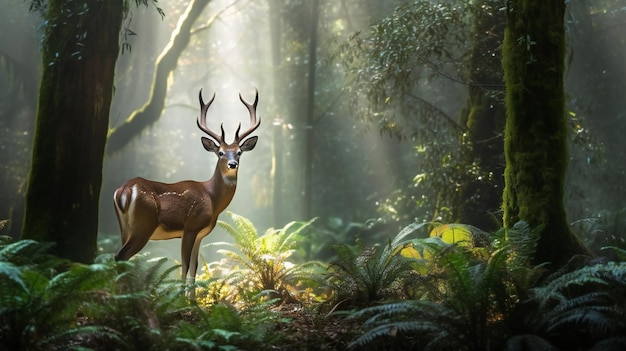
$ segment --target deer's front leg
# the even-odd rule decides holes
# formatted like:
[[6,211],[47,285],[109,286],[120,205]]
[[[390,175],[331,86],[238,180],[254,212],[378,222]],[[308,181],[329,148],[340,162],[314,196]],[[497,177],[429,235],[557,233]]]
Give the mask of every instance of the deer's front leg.
[[197,236],[193,245],[192,253],[191,253],[189,269],[189,274],[190,276],[188,281],[193,285],[195,282],[197,272],[198,264],[199,250],[203,237],[201,236]]
[[192,259],[194,245],[196,240],[197,232],[193,232],[185,231],[182,236],[181,250],[181,254],[182,276],[183,281],[187,281],[187,276],[189,271],[190,263]]

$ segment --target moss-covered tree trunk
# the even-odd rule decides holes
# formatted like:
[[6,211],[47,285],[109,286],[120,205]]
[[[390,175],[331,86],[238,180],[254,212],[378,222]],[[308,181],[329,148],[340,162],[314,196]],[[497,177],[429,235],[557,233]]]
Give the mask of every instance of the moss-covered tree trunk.
[[512,227],[517,221],[524,220],[533,227],[541,228],[539,243],[534,259],[535,263],[550,262],[557,266],[564,264],[575,254],[587,252],[569,228],[564,207],[564,180],[568,158],[566,120],[564,109],[564,97],[563,78],[565,45],[564,18],[565,4],[563,0],[509,0],[507,4],[507,22],[503,50],[503,64],[507,92],[506,99],[505,156],[506,160],[505,177],[505,187],[503,196],[504,222],[505,227]]
[[55,253],[62,257],[81,262],[93,261],[96,251],[98,216],[98,200],[101,186],[103,157],[108,125],[109,110],[112,94],[114,70],[119,50],[119,36],[124,8],[122,0],[49,0],[44,15],[45,26],[42,51],[43,73],[40,88],[31,169],[26,198],[26,206],[22,237],[56,243]]

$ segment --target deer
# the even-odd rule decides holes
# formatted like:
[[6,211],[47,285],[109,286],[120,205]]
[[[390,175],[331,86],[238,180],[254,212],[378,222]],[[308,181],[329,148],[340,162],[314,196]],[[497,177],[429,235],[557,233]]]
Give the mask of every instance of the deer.
[[221,126],[221,136],[207,127],[206,118],[207,111],[215,99],[215,93],[205,105],[201,88],[199,93],[200,113],[197,119],[197,127],[209,137],[201,137],[202,144],[207,151],[215,153],[218,159],[213,175],[209,180],[202,182],[189,180],[172,183],[165,183],[149,180],[139,177],[128,180],[114,192],[114,206],[121,232],[122,246],[115,256],[116,261],[127,261],[142,249],[149,240],[162,240],[181,238],[181,258],[182,278],[193,287],[197,271],[199,250],[202,239],[211,233],[216,225],[218,217],[229,205],[235,194],[240,157],[243,152],[254,150],[258,139],[257,135],[246,138],[260,126],[261,119],[255,115],[258,102],[258,89],[253,104],[245,101],[240,93],[239,98],[249,111],[250,127],[240,135],[241,123],[237,127],[233,142],[229,144],[225,141],[223,122]]

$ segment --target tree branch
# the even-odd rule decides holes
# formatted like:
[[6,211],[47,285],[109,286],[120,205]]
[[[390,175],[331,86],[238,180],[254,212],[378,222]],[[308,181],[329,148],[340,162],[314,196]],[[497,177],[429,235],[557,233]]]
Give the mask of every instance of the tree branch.
[[164,106],[167,93],[167,79],[170,73],[176,68],[178,59],[187,46],[192,32],[191,27],[211,0],[192,0],[180,18],[175,29],[172,33],[170,40],[157,59],[156,62],[149,100],[140,108],[132,112],[128,118],[120,125],[109,130],[107,145],[107,154],[112,154],[119,151],[124,147],[137,135],[143,130],[157,121],[161,115]]

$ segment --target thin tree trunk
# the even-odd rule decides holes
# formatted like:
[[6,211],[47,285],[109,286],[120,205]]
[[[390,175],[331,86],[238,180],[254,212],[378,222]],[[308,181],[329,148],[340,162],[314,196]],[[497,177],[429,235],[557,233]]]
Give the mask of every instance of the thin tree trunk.
[[[457,218],[457,222],[470,224],[485,230],[495,230],[501,226],[495,215],[501,208],[504,166],[502,133],[504,128],[505,114],[504,100],[497,90],[502,90],[503,82],[500,50],[506,20],[500,16],[494,16],[501,4],[501,0],[482,0],[473,5],[473,23],[471,35],[471,51],[467,77],[470,85],[467,106],[463,111],[461,117],[461,124],[465,126],[468,132],[464,137],[471,150],[466,155],[465,162],[469,165],[475,163],[478,167],[482,177],[475,176],[464,182],[459,198]],[[484,175],[490,173],[491,177]]]
[[307,101],[305,133],[305,160],[304,189],[305,194],[304,198],[303,215],[307,219],[312,217],[312,176],[315,170],[313,166],[314,160],[314,127],[315,123],[314,119],[315,107],[316,72],[317,62],[318,32],[318,23],[320,6],[319,5],[319,0],[312,0],[311,7],[309,54],[307,93]]
[[[273,215],[272,226],[276,228],[283,226],[283,217],[281,209],[283,208],[284,187],[283,144],[284,136],[282,123],[278,123],[278,125],[274,125],[272,136],[273,167],[272,172],[272,203]],[[273,79],[273,87],[274,93],[271,101],[277,110],[278,108],[275,97],[283,95],[281,80],[281,41],[282,35],[281,27],[280,7],[279,0],[269,0],[270,33],[272,66],[274,74]]]

